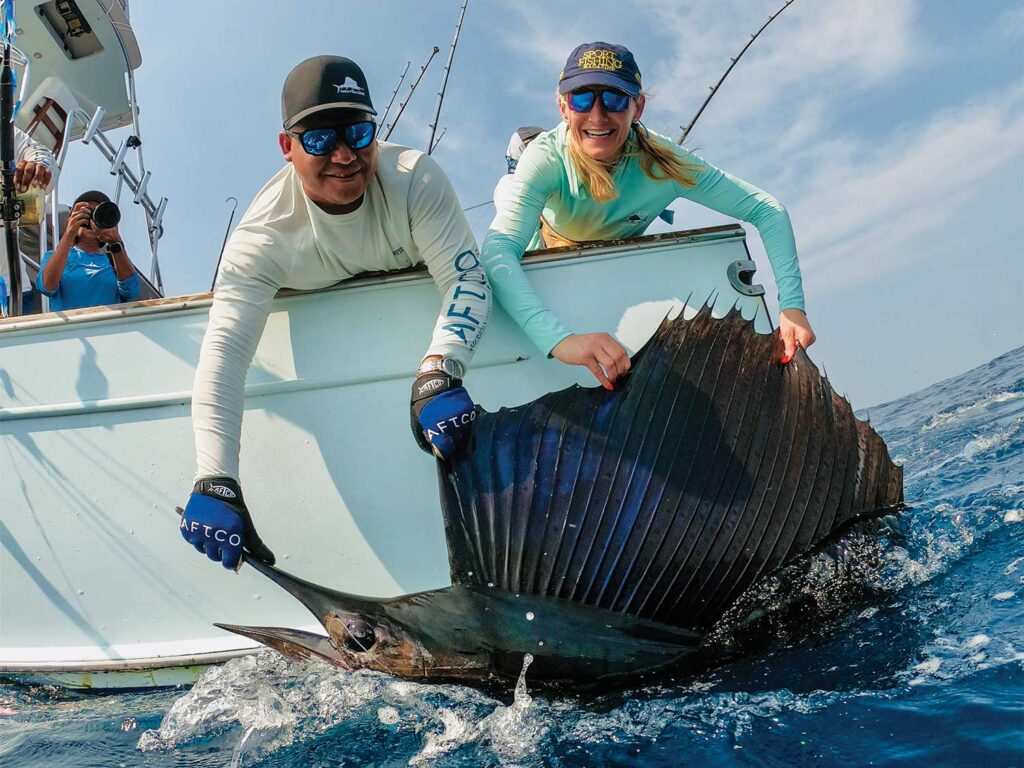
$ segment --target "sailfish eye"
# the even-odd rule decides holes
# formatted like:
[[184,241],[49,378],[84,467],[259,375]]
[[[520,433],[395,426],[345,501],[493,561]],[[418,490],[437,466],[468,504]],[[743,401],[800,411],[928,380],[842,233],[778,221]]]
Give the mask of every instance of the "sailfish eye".
[[373,629],[367,622],[357,618],[344,619],[345,634],[343,644],[350,652],[365,652],[371,650],[376,643],[376,635]]

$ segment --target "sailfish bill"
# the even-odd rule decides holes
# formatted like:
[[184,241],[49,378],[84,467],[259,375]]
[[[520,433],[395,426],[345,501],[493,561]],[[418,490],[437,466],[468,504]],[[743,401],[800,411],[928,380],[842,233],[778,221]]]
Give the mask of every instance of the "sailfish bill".
[[832,388],[801,349],[788,365],[779,364],[782,348],[777,336],[757,334],[737,309],[717,320],[706,306],[691,319],[667,320],[633,360],[632,374],[614,391],[574,386],[521,406],[478,414],[467,451],[438,468],[453,587],[383,600],[348,595],[305,582],[263,563],[249,562],[305,603],[328,632],[327,638],[285,629],[227,627],[294,656],[313,655],[349,669],[368,668],[416,679],[479,682],[517,678],[525,653],[532,653],[531,680],[577,687],[635,681],[654,675],[697,670],[718,658],[706,634],[744,592],[781,568],[818,549],[854,524],[902,509],[902,469],[891,462],[884,442]]

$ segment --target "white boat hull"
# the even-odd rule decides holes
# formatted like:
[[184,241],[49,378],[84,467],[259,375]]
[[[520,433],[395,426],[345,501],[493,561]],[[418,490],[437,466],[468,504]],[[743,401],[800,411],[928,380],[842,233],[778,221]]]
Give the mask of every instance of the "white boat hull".
[[[213,628],[212,621],[314,628],[315,622],[300,604],[247,567],[234,575],[198,555],[180,540],[174,508],[187,498],[194,468],[189,394],[211,299],[206,295],[0,322],[0,676],[80,687],[142,687],[190,682],[202,667],[254,649],[253,643]],[[407,405],[412,372],[428,342],[439,300],[433,282],[424,274],[358,279],[327,291],[278,297],[248,376],[241,467],[242,483],[262,537],[286,571],[348,592],[382,597],[442,587],[451,583],[433,462],[417,448],[410,433]],[[749,259],[740,226],[537,255],[526,266],[537,289],[571,328],[613,331],[631,349],[639,348],[673,306],[699,307],[711,296],[718,316],[738,304],[762,333],[772,329],[762,297],[728,276],[729,265]],[[488,410],[518,404],[576,382],[592,386],[589,372],[544,359],[503,312],[497,309],[465,382],[473,398]]]

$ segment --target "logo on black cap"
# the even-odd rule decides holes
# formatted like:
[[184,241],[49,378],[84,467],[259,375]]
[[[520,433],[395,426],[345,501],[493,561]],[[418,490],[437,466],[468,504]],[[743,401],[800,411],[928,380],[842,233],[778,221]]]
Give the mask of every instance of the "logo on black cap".
[[365,96],[367,92],[357,82],[350,77],[346,77],[344,83],[340,84],[333,84],[339,94],[344,93],[350,93]]

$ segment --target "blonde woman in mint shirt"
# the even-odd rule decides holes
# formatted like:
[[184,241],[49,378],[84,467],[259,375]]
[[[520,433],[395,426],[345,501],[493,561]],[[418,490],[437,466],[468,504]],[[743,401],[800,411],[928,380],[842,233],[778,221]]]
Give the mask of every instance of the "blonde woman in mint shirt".
[[767,193],[716,168],[639,124],[646,100],[641,92],[641,76],[632,54],[623,47],[602,42],[580,45],[570,56],[560,77],[558,102],[564,123],[528,145],[513,176],[513,199],[497,214],[483,243],[482,260],[495,297],[541,351],[565,363],[586,366],[608,390],[630,367],[629,355],[608,333],[576,333],[565,327],[535,293],[519,262],[528,247],[565,245],[576,242],[636,236],[673,200],[682,197],[757,226],[778,285],[780,309],[779,332],[785,346],[782,363],[790,361],[798,346],[808,348],[816,338],[807,319],[793,231],[785,208]]

